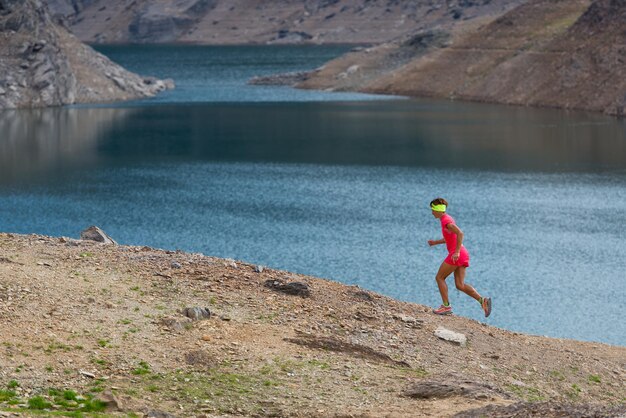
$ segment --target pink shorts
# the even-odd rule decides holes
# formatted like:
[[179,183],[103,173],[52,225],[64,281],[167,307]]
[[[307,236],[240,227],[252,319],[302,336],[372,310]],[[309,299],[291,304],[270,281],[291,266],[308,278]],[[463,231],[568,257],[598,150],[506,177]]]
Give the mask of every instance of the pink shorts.
[[445,258],[444,262],[450,265],[469,267],[469,263],[470,259],[468,251],[463,247],[461,249],[459,258],[455,264],[452,260],[452,257],[453,253],[451,253]]

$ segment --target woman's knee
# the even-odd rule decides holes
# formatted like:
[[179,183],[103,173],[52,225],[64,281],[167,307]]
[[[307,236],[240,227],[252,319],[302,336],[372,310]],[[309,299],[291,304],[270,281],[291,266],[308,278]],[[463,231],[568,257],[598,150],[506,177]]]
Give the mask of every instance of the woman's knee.
[[463,283],[456,282],[455,285],[456,285],[456,289],[461,290],[459,291],[464,291],[465,289],[465,284]]

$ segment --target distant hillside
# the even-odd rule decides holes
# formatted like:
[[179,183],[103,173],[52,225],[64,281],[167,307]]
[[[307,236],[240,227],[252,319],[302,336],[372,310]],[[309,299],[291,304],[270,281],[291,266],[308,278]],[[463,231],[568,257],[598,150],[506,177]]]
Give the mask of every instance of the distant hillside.
[[0,0],[0,109],[10,108],[55,106],[74,103],[115,101],[150,96],[167,87],[161,80],[143,78],[125,70],[81,42],[64,28],[53,23],[44,4],[38,0]]
[[377,0],[265,0],[137,0],[133,1],[111,0],[46,0],[57,18],[65,20],[70,28],[81,40],[92,43],[147,43],[176,42],[208,44],[291,43],[374,43],[385,42],[413,31],[490,14],[500,14],[518,4],[524,0],[437,0],[423,1]]
[[543,106],[600,111],[615,115],[623,115],[626,97],[626,0],[533,0],[484,25],[452,33],[424,32],[411,38],[347,55],[329,63],[299,86],[306,88],[326,88],[414,96],[427,96],[523,105]]

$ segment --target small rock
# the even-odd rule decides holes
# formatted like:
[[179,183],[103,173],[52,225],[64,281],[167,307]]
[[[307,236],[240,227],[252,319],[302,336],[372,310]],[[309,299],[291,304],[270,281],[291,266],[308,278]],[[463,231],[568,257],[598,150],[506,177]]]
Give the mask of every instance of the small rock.
[[443,327],[438,327],[435,331],[434,335],[439,338],[453,343],[461,346],[465,346],[467,342],[467,338],[464,334],[458,333],[447,329]]
[[346,71],[347,74],[349,75],[354,73],[358,71],[360,67],[358,66],[360,65],[351,65]]
[[171,264],[171,268],[175,269],[179,269],[182,268],[182,265],[179,263],[175,261],[174,260]]
[[86,377],[94,379],[96,377],[95,374],[85,371],[81,370],[80,369],[79,374],[80,374]]
[[409,316],[403,315],[393,315],[393,319],[398,319],[404,323],[408,326],[415,328],[419,328],[422,326],[423,322],[422,320]]
[[96,226],[90,226],[90,227],[82,231],[80,235],[81,240],[87,240],[94,241],[107,244],[113,244],[117,245],[117,242],[115,241],[102,230]]
[[113,411],[123,411],[124,409],[122,403],[110,390],[106,390],[98,395],[96,399],[104,403],[106,410],[110,412]]
[[265,282],[264,286],[276,291],[282,292],[287,294],[299,296],[304,297],[310,297],[310,290],[307,284],[299,282],[284,283],[280,280],[270,279]]
[[374,300],[374,299],[371,294],[366,291],[355,291],[353,294],[353,296],[357,299],[370,302]]
[[254,270],[258,273],[262,273],[264,271],[264,267],[260,265],[256,265]]
[[192,308],[186,308],[183,310],[183,314],[189,318],[193,320],[197,320],[206,319],[210,318],[211,314],[208,308],[194,307],[190,307]]

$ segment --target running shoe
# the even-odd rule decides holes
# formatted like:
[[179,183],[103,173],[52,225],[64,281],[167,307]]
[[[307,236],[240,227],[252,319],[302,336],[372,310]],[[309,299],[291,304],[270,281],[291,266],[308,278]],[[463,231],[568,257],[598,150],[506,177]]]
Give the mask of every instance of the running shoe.
[[492,307],[492,303],[491,298],[485,297],[484,299],[483,297],[482,307],[484,311],[485,315],[485,317],[489,317]]
[[437,314],[438,315],[447,315],[452,314],[452,308],[451,306],[447,306],[441,305],[439,308],[435,309],[433,309],[433,313]]

